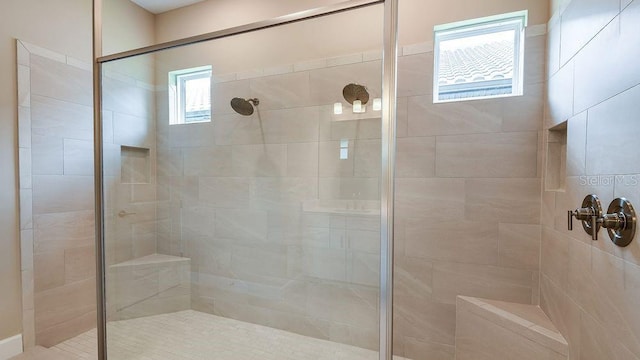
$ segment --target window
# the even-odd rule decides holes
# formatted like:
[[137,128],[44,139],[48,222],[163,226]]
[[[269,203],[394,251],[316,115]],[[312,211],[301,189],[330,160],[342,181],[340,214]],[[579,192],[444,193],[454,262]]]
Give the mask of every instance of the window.
[[434,103],[522,95],[523,91],[523,75],[524,31],[527,21],[527,11],[507,14],[438,26],[434,27]]
[[341,140],[340,141],[340,160],[346,160],[348,159],[349,145],[349,140],[345,139]]
[[202,67],[180,70],[169,72],[169,104],[170,124],[184,124],[206,122],[211,122],[211,66]]

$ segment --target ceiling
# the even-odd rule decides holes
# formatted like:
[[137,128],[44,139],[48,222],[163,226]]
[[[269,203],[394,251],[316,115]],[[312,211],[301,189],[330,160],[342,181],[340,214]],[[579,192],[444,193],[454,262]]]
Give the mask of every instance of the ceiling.
[[203,1],[205,0],[130,0],[150,12],[155,14],[159,14],[167,11],[179,8]]

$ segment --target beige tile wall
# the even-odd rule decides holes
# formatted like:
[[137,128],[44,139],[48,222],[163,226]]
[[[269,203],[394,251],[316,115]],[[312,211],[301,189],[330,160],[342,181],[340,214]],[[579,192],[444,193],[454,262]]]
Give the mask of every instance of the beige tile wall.
[[[157,253],[157,214],[156,197],[157,199],[155,101],[153,79],[141,77],[146,73],[138,69],[153,68],[153,55],[146,55],[103,65],[103,120],[105,208],[105,241],[107,266],[128,261]],[[107,285],[115,285],[115,280],[107,278]]]
[[[354,64],[294,72],[267,76],[244,78],[252,74],[237,74],[242,80],[222,81],[224,77],[214,75],[213,94],[213,119],[211,123],[169,126],[166,114],[166,92],[158,91],[158,185],[160,226],[158,236],[158,252],[192,258],[192,307],[197,310],[372,349],[377,349],[377,291],[379,259],[379,215],[367,209],[378,204],[379,192],[380,119],[333,122],[332,104],[342,98],[342,88],[350,82],[366,83],[373,97],[380,97],[381,65],[379,60],[363,62],[361,55]],[[233,97],[260,98],[259,112],[248,118],[235,114],[228,104]],[[339,160],[340,139],[349,139],[349,160]],[[336,208],[316,209],[318,200],[334,204]],[[167,61],[160,55],[158,64],[165,65]]]
[[[191,270],[190,259],[158,254],[153,254],[110,266],[107,271],[107,279],[109,280],[108,307],[109,321],[115,321],[143,317],[191,309],[191,283],[190,278]],[[113,333],[118,329],[111,329],[108,335],[116,337],[122,335]]]
[[568,360],[568,347],[567,343],[539,307],[532,305],[527,305],[465,297],[457,297],[456,312],[456,341],[455,360],[495,360],[499,359],[540,360]]
[[543,119],[545,77],[544,68],[546,36],[531,33],[526,39],[525,60],[525,89],[522,97],[440,104],[433,104],[431,83],[433,67],[433,52],[400,57],[399,63],[399,129],[396,192],[396,250],[394,348],[397,353],[415,359],[453,359],[456,323],[455,304],[457,294],[530,304],[537,304],[540,239],[540,223],[541,149],[540,142]]
[[[95,327],[95,287],[93,143],[92,79],[90,65],[66,56],[32,45],[18,42],[20,103],[19,132],[20,143],[21,233],[23,265],[23,310],[25,343],[27,347],[35,345],[51,346]],[[153,116],[153,104],[139,105],[153,100],[151,88],[131,78],[114,75],[105,77],[106,94],[125,96],[129,102],[125,105],[108,96],[105,101],[106,189],[121,186],[124,194],[118,199],[107,197],[109,229],[119,230],[117,241],[107,241],[109,253],[108,261],[124,261],[136,256],[152,254],[156,252],[155,205],[155,184],[126,185],[118,185],[119,173],[120,145],[152,147],[155,141],[154,130],[148,118]],[[120,211],[113,205],[126,205],[127,211],[140,213],[120,224],[114,221],[113,210]]]
[[[374,95],[379,94],[379,60],[364,63],[216,84],[218,104],[214,123],[171,128],[160,122],[158,135],[160,159],[158,167],[158,196],[166,202],[156,207],[153,109],[150,88],[132,86],[131,78],[106,77],[105,114],[108,234],[115,234],[108,243],[108,263],[116,263],[155,253],[156,211],[160,219],[157,252],[193,257],[194,308],[338,341],[375,348],[378,259],[378,219],[372,215],[301,212],[307,200],[340,200],[343,207],[359,210],[378,197],[379,120],[333,122],[328,105],[315,105],[338,100],[341,88],[349,80],[367,84]],[[414,354],[431,349],[440,354],[451,354],[455,327],[454,301],[457,294],[485,296],[514,301],[535,302],[537,265],[536,204],[538,145],[536,118],[541,93],[535,76],[543,37],[534,37],[527,48],[529,89],[525,98],[430,106],[429,88],[420,80],[429,79],[430,52],[401,57],[401,93],[412,96],[400,98],[398,206],[398,282],[399,292],[397,304],[398,351]],[[74,104],[75,90],[61,93],[62,100],[52,100],[51,85],[37,85],[31,112],[44,122],[34,124],[33,189],[35,219],[34,224],[34,256],[43,276],[36,276],[36,288],[52,289],[51,298],[64,295],[67,282],[80,290],[92,268],[86,262],[92,241],[91,198],[64,195],[93,184],[83,136],[91,136],[89,125],[66,123],[66,119],[78,121],[84,103]],[[150,184],[120,185],[120,145],[150,148]],[[231,114],[224,100],[241,92],[261,97],[265,145],[256,119]],[[35,295],[42,310],[60,312],[66,303]],[[62,248],[36,240],[59,226]],[[351,159],[344,161],[336,159],[340,139],[350,139]],[[43,321],[59,335],[63,318],[43,316]],[[459,142],[473,144],[475,151],[460,152]],[[120,209],[136,213],[133,217],[115,218]],[[450,245],[434,241],[445,234],[453,240]],[[85,324],[91,316],[68,313]],[[471,154],[485,153],[465,166]],[[41,78],[51,82],[51,76],[43,70]],[[450,220],[462,216],[462,225]],[[496,167],[495,155],[503,165]],[[512,215],[517,210],[524,218]]]
[[95,326],[95,272],[94,247],[92,135],[91,74],[86,65],[74,59],[28,44],[18,42],[20,106],[19,129],[20,146],[21,228],[23,285],[23,331],[26,348],[36,344],[50,346],[81,333]]
[[[166,92],[158,91],[158,193],[160,197],[158,245],[159,252],[192,258],[193,309],[370,348],[377,347],[377,288],[379,269],[379,216],[306,211],[308,201],[332,201],[343,209],[361,209],[379,198],[380,120],[332,121],[332,103],[341,100],[341,88],[351,81],[367,85],[373,96],[380,95],[380,61],[377,57],[363,62],[295,72],[268,76],[247,74],[213,77],[213,123],[169,126],[166,114]],[[452,359],[455,328],[455,299],[458,294],[537,304],[540,231],[540,136],[543,114],[545,36],[529,36],[526,49],[525,97],[433,105],[431,91],[433,52],[414,51],[400,58],[396,248],[396,350],[414,358]],[[233,113],[228,103],[232,97],[259,97],[264,143],[258,116],[244,117]],[[340,139],[349,139],[349,160],[338,159]],[[158,58],[161,67],[170,61]]]
[[[366,84],[373,96],[380,96],[380,61],[373,61],[214,84],[214,123],[169,127],[162,105],[167,97],[161,90],[156,93],[159,124],[153,124],[153,91],[122,76],[107,77],[105,84],[105,147],[108,220],[108,263],[118,263],[156,252],[192,258],[193,308],[204,311],[369,348],[377,347],[378,215],[365,215],[363,209],[379,198],[379,119],[333,122],[330,103],[340,100],[342,87],[350,81]],[[396,346],[398,352],[419,359],[434,353],[441,358],[452,358],[455,327],[455,296],[461,294],[528,303],[537,302],[539,238],[539,134],[542,114],[544,35],[527,38],[525,97],[433,106],[430,91],[432,52],[404,56],[400,58],[399,139],[398,156]],[[47,168],[32,181],[68,191],[83,186],[87,161],[85,144],[61,136],[60,142],[48,138],[38,139]],[[66,258],[54,246],[41,265],[69,270],[70,276],[51,271],[39,281],[45,286],[57,286],[82,276],[89,268],[81,263],[83,241],[90,240],[93,234],[81,232],[72,237],[61,236],[73,249]],[[120,145],[150,149],[150,184],[120,185]],[[60,203],[44,191],[33,195],[43,199],[34,209],[68,213],[84,211],[91,218],[90,203],[78,198]],[[250,118],[234,115],[228,105],[229,98],[259,96],[265,145],[256,114]],[[303,211],[305,202],[316,200],[336,201],[345,213]],[[340,139],[350,139],[350,160],[337,160]],[[41,113],[54,114],[50,132],[59,131],[53,110]],[[121,219],[114,215],[121,210],[137,214]],[[42,106],[56,107],[45,93]],[[81,112],[79,108],[69,105],[67,111]],[[67,231],[91,228],[70,226]],[[72,126],[75,131],[87,131],[81,126]]]
[[542,222],[541,305],[570,343],[570,359],[640,359],[640,313],[637,306],[640,272],[640,244],[637,238],[626,248],[615,247],[604,231],[600,231],[600,239],[594,242],[582,230],[566,231],[566,211],[578,207],[584,196],[593,192],[600,197],[605,209],[614,197],[628,197],[634,204],[640,201],[640,166],[636,155],[640,138],[637,117],[640,94],[640,67],[637,61],[640,38],[637,26],[640,21],[640,1],[602,1],[572,0],[562,12],[556,12],[549,23],[548,66],[549,79],[545,129],[567,121],[567,177],[564,191],[543,191]]

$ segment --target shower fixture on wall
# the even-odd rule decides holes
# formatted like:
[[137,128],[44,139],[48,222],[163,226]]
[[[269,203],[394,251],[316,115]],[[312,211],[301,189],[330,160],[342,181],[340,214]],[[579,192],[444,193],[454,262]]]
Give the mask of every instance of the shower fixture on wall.
[[[346,101],[351,104],[353,113],[362,113],[366,112],[366,105],[370,99],[370,95],[366,87],[362,85],[354,83],[350,83],[343,88],[343,96]],[[381,111],[381,99],[376,97],[373,101],[373,111]],[[334,104],[334,114],[338,115],[342,113],[342,103],[338,102]]]
[[236,97],[231,100],[230,104],[234,111],[241,115],[246,116],[251,116],[254,112],[254,107],[257,107],[259,104],[259,99],[255,98],[245,99]]
[[573,230],[573,218],[581,221],[585,232],[591,236],[594,241],[598,241],[598,231],[602,228],[606,228],[610,238],[617,246],[624,247],[628,245],[633,240],[636,230],[637,219],[636,212],[631,202],[624,198],[617,198],[612,201],[608,208],[606,213],[603,213],[603,209],[600,201],[596,195],[590,194],[585,197],[582,204],[582,208],[568,211],[568,230]]
[[594,241],[598,240],[598,233],[601,226],[597,220],[602,217],[603,212],[601,203],[597,195],[593,194],[589,194],[584,199],[582,203],[582,207],[578,209],[568,211],[568,230],[573,231],[573,218],[582,222],[582,225],[585,232],[591,236]]
[[365,105],[368,103],[370,96],[365,86],[353,83],[350,83],[343,88],[343,96],[346,101],[351,104],[354,113],[361,113],[366,111]]
[[262,120],[259,111],[257,107],[260,103],[259,98],[252,98],[246,99],[235,97],[231,100],[230,104],[233,110],[237,113],[244,116],[251,116],[254,112],[254,110],[257,111],[259,126],[260,124],[260,130],[262,142],[266,152],[266,144],[264,130]]
[[636,211],[630,201],[625,198],[615,198],[610,204],[607,210],[600,221],[602,227],[606,228],[612,242],[618,246],[625,247],[629,245],[635,236],[637,223]]
[[346,101],[353,105],[355,102],[360,101],[361,105],[364,105],[368,103],[370,96],[365,86],[353,83],[350,83],[343,88],[343,96]]

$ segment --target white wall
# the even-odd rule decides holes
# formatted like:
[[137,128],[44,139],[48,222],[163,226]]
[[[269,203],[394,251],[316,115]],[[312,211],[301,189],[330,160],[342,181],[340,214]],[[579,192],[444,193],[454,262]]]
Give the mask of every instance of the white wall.
[[162,42],[214,31],[284,15],[307,9],[320,7],[342,2],[344,0],[287,0],[267,1],[245,0],[216,0],[212,1],[206,1],[157,15],[156,32],[158,41]]
[[103,0],[103,55],[116,53],[141,47],[154,44],[155,39],[155,16],[144,9],[133,3],[128,0]]
[[529,13],[529,25],[545,24],[549,17],[548,10],[549,2],[544,0],[486,0],[482,1],[474,0],[399,0],[399,43],[403,45],[432,40],[432,30],[435,25],[470,19],[528,9]]
[[21,333],[21,298],[18,230],[17,159],[17,91],[15,38],[46,47],[58,49],[62,52],[87,61],[91,59],[91,0],[50,0],[46,1],[28,0],[5,0],[0,3],[0,62],[0,169],[0,235],[0,290],[0,339]]

